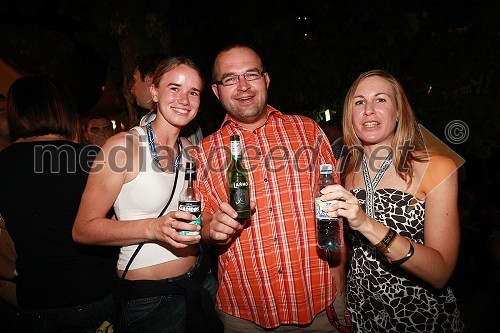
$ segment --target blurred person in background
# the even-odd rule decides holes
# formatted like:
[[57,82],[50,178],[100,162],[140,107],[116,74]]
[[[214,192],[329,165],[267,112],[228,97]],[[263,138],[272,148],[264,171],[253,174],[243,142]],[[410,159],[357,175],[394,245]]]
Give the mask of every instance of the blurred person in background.
[[333,120],[325,121],[327,120],[323,120],[318,123],[324,132],[328,139],[332,148],[334,155],[337,160],[341,157],[342,153],[343,143],[342,132],[342,128],[340,123]]
[[107,139],[114,134],[113,128],[113,124],[107,116],[103,114],[97,114],[90,117],[87,121],[85,125],[84,132],[84,138],[87,144],[94,144],[102,147]]
[[14,143],[0,152],[0,182],[2,186],[0,193],[0,210],[16,250],[17,299],[20,312],[17,323],[19,332],[59,332],[64,331],[95,332],[96,328],[111,315],[113,306],[111,292],[115,276],[116,252],[112,247],[82,246],[73,241],[71,231],[91,164],[98,151],[97,147],[75,143],[78,133],[78,116],[64,89],[52,79],[41,75],[28,75],[15,80],[8,92],[6,106],[10,132]]
[[16,287],[15,283],[17,278],[17,273],[15,264],[16,256],[13,242],[5,227],[5,223],[2,216],[0,214],[0,332],[10,332],[15,331],[18,312],[16,296]]
[[[0,214],[0,332],[15,331],[17,316],[17,304],[15,288],[15,283],[17,272],[15,274],[15,262],[16,258],[14,246],[11,238],[6,229],[4,221]],[[8,125],[6,110],[5,106],[6,102],[4,96],[0,94],[0,151],[11,144],[11,140]]]

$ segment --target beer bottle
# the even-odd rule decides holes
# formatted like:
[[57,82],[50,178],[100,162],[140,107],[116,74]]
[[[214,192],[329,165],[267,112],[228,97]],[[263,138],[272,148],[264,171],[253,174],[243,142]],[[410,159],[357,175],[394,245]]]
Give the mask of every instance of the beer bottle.
[[[201,195],[198,187],[196,173],[196,167],[194,162],[188,161],[186,162],[185,177],[184,186],[179,196],[179,203],[178,210],[188,212],[196,216],[198,218],[193,221],[188,221],[192,224],[195,224],[201,226]],[[182,230],[178,233],[185,235],[198,235],[200,231],[190,231]]]
[[235,209],[238,214],[236,220],[242,223],[250,218],[250,205],[249,184],[246,172],[243,168],[241,159],[242,158],[240,138],[237,134],[230,137],[231,143],[231,163],[227,172],[227,178],[229,194],[229,204]]

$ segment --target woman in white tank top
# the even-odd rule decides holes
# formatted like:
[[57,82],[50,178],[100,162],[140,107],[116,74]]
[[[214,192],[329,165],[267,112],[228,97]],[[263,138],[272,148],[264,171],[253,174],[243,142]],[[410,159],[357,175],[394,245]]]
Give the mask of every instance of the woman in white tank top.
[[[214,321],[186,320],[186,316],[194,315],[195,302],[209,302],[209,308],[213,309],[213,298],[218,284],[209,271],[207,260],[203,260],[199,235],[180,235],[179,230],[199,231],[201,227],[185,222],[197,219],[194,215],[177,210],[179,193],[182,186],[185,161],[188,156],[182,151],[191,145],[187,139],[179,137],[180,129],[191,121],[198,112],[203,84],[203,78],[199,69],[191,60],[180,57],[171,57],[161,62],[156,69],[150,88],[153,101],[157,103],[157,117],[148,125],[117,134],[107,140],[95,162],[87,183],[73,229],[73,238],[79,243],[121,246],[117,269],[118,276],[122,276],[126,267],[140,243],[144,243],[133,259],[125,276],[118,285],[116,298],[120,300],[114,325],[115,331],[124,332],[182,332],[191,330],[193,323],[215,332],[221,330],[215,312],[201,317],[214,319]],[[105,217],[113,206],[117,220]],[[162,217],[157,217],[172,196],[171,201]]]

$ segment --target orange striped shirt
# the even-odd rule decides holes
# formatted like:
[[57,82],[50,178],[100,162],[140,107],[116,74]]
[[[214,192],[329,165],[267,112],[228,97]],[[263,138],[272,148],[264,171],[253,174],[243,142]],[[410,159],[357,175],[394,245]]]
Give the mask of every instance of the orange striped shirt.
[[286,115],[267,105],[268,115],[266,123],[254,131],[245,130],[227,115],[220,129],[203,140],[197,150],[200,190],[203,196],[204,211],[213,214],[228,197],[226,173],[230,160],[230,135],[237,134],[241,137],[243,166],[249,169],[250,196],[258,205],[248,227],[228,245],[219,248],[219,286],[216,304],[223,311],[231,315],[249,320],[267,328],[276,327],[285,324],[308,324],[334,300],[336,292],[327,262],[320,257],[316,236],[314,206],[315,188],[319,178],[319,164],[336,162],[326,137],[318,125],[312,120],[303,116]]

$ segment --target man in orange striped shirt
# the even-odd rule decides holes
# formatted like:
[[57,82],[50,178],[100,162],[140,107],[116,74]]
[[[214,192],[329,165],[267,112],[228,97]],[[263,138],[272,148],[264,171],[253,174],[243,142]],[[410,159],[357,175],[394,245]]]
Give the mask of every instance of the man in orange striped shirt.
[[[344,290],[344,264],[331,269],[317,246],[314,207],[315,188],[319,178],[319,164],[336,162],[326,137],[318,125],[308,117],[285,115],[267,104],[267,92],[270,80],[259,56],[252,48],[242,45],[233,45],[219,52],[214,63],[212,89],[227,113],[220,129],[203,140],[195,154],[198,160],[200,189],[203,195],[204,209],[202,238],[217,246],[219,287],[217,298],[218,312],[225,325],[225,332],[336,332],[325,311]],[[248,170],[253,214],[243,225],[235,220],[236,213],[227,202],[228,194],[226,174],[230,159],[230,136],[238,134],[242,145],[243,164]],[[344,304],[337,298],[337,311],[343,314]]]

